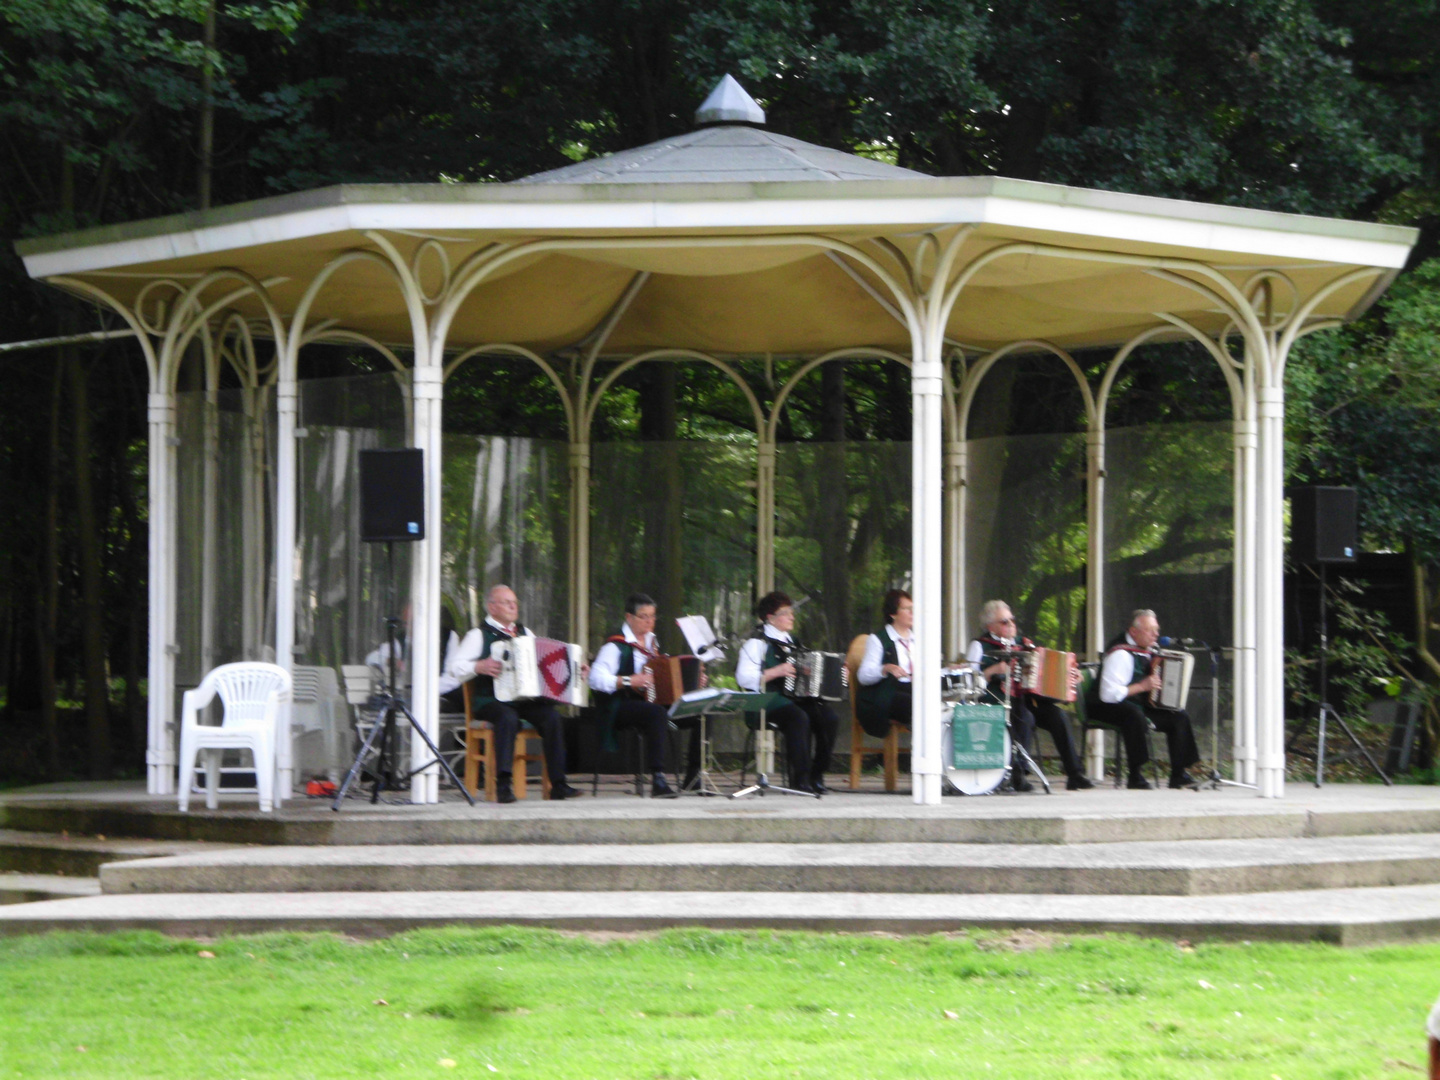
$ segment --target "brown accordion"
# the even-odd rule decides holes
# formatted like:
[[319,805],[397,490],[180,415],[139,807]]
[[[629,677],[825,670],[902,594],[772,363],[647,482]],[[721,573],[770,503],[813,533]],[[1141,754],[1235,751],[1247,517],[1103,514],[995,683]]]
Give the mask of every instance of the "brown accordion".
[[653,677],[652,684],[646,688],[646,696],[649,701],[668,706],[679,700],[684,694],[700,689],[703,663],[697,656],[691,655],[675,656],[653,656],[646,665],[646,669]]
[[1072,703],[1076,698],[1076,691],[1072,679],[1072,672],[1077,669],[1077,661],[1074,653],[1037,647],[1020,655],[1020,685],[1023,690],[1045,698]]

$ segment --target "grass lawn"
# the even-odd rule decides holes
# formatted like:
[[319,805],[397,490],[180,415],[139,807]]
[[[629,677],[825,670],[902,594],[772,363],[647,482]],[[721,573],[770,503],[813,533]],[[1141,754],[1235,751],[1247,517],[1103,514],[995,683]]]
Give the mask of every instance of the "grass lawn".
[[989,934],[913,937],[689,930],[596,938],[540,930],[455,928],[359,942],[328,935],[268,935],[195,942],[148,933],[66,934],[0,939],[0,1077],[448,1078],[505,1076],[533,1078],[992,1077],[1374,1078],[1422,1075],[1425,1015],[1440,989],[1440,945],[1348,950],[1312,945],[1200,945],[1134,938]]

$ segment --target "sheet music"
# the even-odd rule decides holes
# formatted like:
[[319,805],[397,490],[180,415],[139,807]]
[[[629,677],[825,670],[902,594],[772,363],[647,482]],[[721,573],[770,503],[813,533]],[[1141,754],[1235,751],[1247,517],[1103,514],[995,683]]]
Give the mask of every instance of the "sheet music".
[[706,617],[699,615],[679,617],[676,621],[692,653],[706,663],[719,662],[725,660],[725,652],[716,645],[717,638]]

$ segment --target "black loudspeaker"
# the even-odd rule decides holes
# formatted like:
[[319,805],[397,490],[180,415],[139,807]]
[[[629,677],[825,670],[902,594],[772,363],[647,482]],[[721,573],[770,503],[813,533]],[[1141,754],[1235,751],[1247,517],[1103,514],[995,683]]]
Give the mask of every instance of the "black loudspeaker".
[[417,541],[424,539],[424,498],[423,453],[421,449],[361,450],[359,455],[360,507],[360,537],[364,542]]
[[1357,492],[1354,488],[1312,486],[1291,489],[1291,526],[1290,555],[1295,562],[1303,564],[1355,562],[1357,553]]

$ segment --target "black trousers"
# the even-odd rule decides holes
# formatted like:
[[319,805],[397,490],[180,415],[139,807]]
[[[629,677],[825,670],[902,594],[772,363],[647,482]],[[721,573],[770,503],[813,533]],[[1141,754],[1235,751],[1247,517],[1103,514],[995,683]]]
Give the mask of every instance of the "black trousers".
[[645,700],[621,700],[618,704],[614,720],[615,730],[638,729],[644,737],[646,749],[646,771],[653,773],[664,771],[669,728],[672,722],[678,728],[689,730],[686,764],[686,772],[698,771],[700,764],[700,725],[698,717],[687,717],[672,721],[665,707]]
[[839,725],[838,717],[828,703],[821,699],[794,700],[782,708],[766,712],[767,725],[781,733],[784,740],[788,769],[788,786],[798,788],[821,781],[832,756]]
[[497,776],[511,776],[515,742],[522,720],[538,731],[542,738],[545,761],[552,788],[566,787],[566,754],[562,720],[554,703],[543,700],[525,700],[510,702],[490,701],[474,712],[474,718],[492,723]]
[[1012,726],[1015,738],[1021,741],[1030,754],[1035,755],[1035,732],[1037,728],[1048,732],[1054,742],[1066,777],[1074,777],[1084,773],[1076,752],[1068,721],[1064,712],[1055,701],[1024,692],[1012,700]]
[[1160,709],[1143,706],[1131,698],[1118,703],[1089,702],[1089,710],[1095,721],[1116,728],[1124,744],[1128,771],[1133,776],[1139,776],[1149,757],[1146,735],[1147,721],[1166,736],[1172,778],[1201,760],[1189,715],[1182,710]]
[[859,713],[858,720],[863,730],[872,737],[883,739],[888,735],[892,721],[907,725],[912,724],[912,700],[911,685],[901,683],[895,690],[890,700],[889,707],[882,716],[866,712]]

